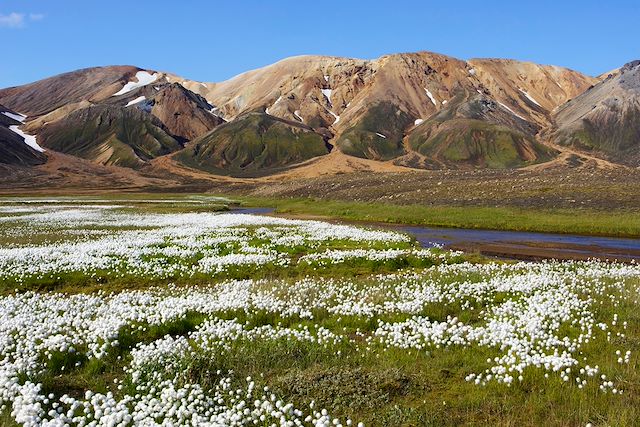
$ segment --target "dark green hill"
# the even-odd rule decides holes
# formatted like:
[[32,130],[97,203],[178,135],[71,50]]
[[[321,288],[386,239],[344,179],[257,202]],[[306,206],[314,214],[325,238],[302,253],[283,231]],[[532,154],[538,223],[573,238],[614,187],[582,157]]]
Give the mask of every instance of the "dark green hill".
[[[554,156],[555,151],[537,142],[535,136],[539,129],[535,124],[525,120],[506,106],[483,95],[461,93],[452,99],[448,106],[413,130],[408,139],[409,148],[427,158],[430,166],[437,165],[444,167],[513,168],[549,160]],[[405,161],[407,166],[424,166],[415,164]]]
[[484,167],[496,169],[518,167],[551,159],[554,154],[553,150],[536,142],[534,138],[502,125],[494,124],[472,119],[458,118],[443,122],[431,121],[423,124],[413,132],[409,140],[410,147],[422,155],[432,159],[439,163],[454,167]]
[[102,164],[135,167],[141,166],[145,162],[161,155],[168,154],[182,148],[181,144],[164,130],[161,122],[150,114],[137,108],[111,105],[97,105],[75,111],[62,119],[44,127],[39,136],[44,146],[60,152],[77,156]]
[[215,173],[236,176],[257,176],[284,169],[293,165],[315,157],[327,154],[331,150],[322,136],[314,132],[306,126],[257,112],[253,112],[240,117],[229,123],[223,125],[190,143],[188,147],[176,156],[179,161],[188,166]]
[[402,142],[405,128],[412,122],[411,117],[392,103],[384,101],[370,108],[362,119],[352,127],[344,131],[335,144],[344,153],[352,156],[377,160],[386,160],[397,157],[403,154],[403,146]]

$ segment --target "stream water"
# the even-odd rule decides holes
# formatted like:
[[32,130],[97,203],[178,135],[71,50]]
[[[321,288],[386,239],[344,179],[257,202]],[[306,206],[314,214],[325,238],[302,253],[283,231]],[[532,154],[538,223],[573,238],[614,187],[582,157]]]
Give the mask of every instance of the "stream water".
[[[532,260],[547,259],[583,259],[596,258],[622,261],[626,262],[635,261],[640,261],[640,239],[636,239],[545,233],[467,229],[437,228],[432,227],[356,222],[360,225],[394,230],[412,235],[422,245],[426,247],[435,243],[443,245],[448,248],[479,252],[483,254],[502,258]],[[242,213],[262,215],[272,214],[274,210],[270,208],[240,208],[233,211],[237,213]]]

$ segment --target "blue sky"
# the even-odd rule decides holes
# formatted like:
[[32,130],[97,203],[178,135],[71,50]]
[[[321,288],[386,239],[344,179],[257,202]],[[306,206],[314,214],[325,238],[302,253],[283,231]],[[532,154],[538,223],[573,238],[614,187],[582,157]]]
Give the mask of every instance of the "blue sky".
[[374,58],[387,53],[429,50],[465,59],[476,57],[502,57],[566,66],[595,76],[640,57],[640,37],[637,30],[640,19],[640,1],[548,0],[522,1],[429,1],[335,1],[331,0],[313,1],[186,1],[0,0],[0,38],[3,42],[4,58],[0,67],[0,87],[18,85],[63,72],[96,65],[127,64],[176,73],[187,78],[204,81],[220,81],[247,70],[263,66],[288,56],[304,54],[320,54],[366,58]]

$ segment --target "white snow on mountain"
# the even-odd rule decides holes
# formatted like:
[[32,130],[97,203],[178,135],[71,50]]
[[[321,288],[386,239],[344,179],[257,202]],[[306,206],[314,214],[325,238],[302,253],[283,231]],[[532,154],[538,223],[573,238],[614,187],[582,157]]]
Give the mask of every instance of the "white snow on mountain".
[[117,96],[128,93],[133,90],[147,85],[156,81],[159,76],[158,72],[153,74],[153,75],[146,71],[138,71],[136,74],[136,82],[131,81],[125,84],[121,90],[111,96]]
[[516,113],[510,108],[504,104],[500,102],[498,103],[505,109],[515,116],[523,120],[527,120],[525,118],[520,115]]
[[437,102],[434,97],[432,93],[426,88],[424,88],[425,91],[427,95],[435,107],[437,104]]
[[277,104],[282,100],[282,96],[279,96],[275,102],[273,103],[271,107],[267,107],[265,110],[266,115],[267,114],[271,114],[270,113],[269,109]]
[[377,135],[382,138],[386,139],[387,137],[383,134],[376,132],[376,136]]
[[45,150],[37,144],[35,136],[29,135],[25,133],[20,129],[18,125],[12,125],[14,126],[9,126],[9,129],[23,138],[25,143],[26,144],[35,150],[40,152],[44,152]]
[[214,106],[209,111],[211,114],[221,119],[226,122],[228,122],[228,120],[221,115],[219,113],[219,108]]
[[424,119],[416,119],[414,123],[415,126],[417,126],[423,123],[424,121]]
[[141,96],[133,100],[128,102],[125,107],[128,107],[137,104],[146,100],[146,98],[145,96]]
[[321,91],[326,98],[329,102],[331,105],[331,101],[332,89],[321,89]]
[[519,88],[520,92],[524,94],[530,101],[539,106],[541,106],[530,94],[521,88]]
[[27,117],[21,114],[16,114],[9,112],[2,112],[4,115],[12,119],[22,123],[25,121],[26,118]]

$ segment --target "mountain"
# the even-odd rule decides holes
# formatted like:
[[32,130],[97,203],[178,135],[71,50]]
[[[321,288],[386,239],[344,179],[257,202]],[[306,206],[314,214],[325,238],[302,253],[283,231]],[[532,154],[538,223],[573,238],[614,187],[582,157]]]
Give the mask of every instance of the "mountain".
[[123,166],[136,168],[142,166],[147,160],[179,150],[182,146],[178,141],[167,133],[159,119],[140,109],[110,105],[97,105],[77,110],[49,125],[44,126],[39,136],[44,146],[55,151],[91,160],[98,164]]
[[99,101],[109,97],[115,93],[134,76],[141,69],[130,66],[111,66],[84,69],[66,73],[22,86],[4,89],[0,90],[0,102],[8,107],[20,112],[28,117],[44,115],[63,107],[84,101],[93,102]]
[[[519,168],[553,161],[580,165],[584,162],[564,162],[575,157],[605,157],[611,161],[636,166],[640,161],[638,142],[638,66],[633,63],[595,78],[561,67],[504,59],[473,59],[466,61],[431,52],[391,54],[370,60],[322,56],[291,57],[259,69],[249,71],[223,82],[196,82],[174,74],[130,66],[97,67],[66,73],[27,85],[0,90],[0,103],[21,115],[20,131],[35,138],[47,151],[79,157],[100,165],[114,165],[137,169],[170,167],[172,173],[252,177],[275,174],[292,169],[305,170],[304,175],[368,169],[400,170],[408,168],[435,169]],[[33,158],[0,152],[0,161],[32,166],[44,161],[46,155],[18,146]],[[0,130],[13,140],[12,147],[21,140],[4,125]]]
[[324,138],[305,125],[271,116],[261,112],[246,113],[232,121],[193,141],[190,146],[177,156],[180,162],[188,166],[218,174],[229,174],[235,176],[256,176],[284,169],[290,166],[318,156],[329,154],[330,148]]
[[20,130],[24,117],[0,104],[0,163],[11,165],[26,166],[33,166],[45,163],[47,158],[45,154],[39,149],[34,139],[30,137]]
[[99,164],[139,168],[151,159],[174,152],[183,148],[184,143],[208,132],[225,121],[212,112],[213,107],[202,97],[175,83],[170,83],[166,74],[127,66],[91,68],[64,74],[25,86],[0,90],[0,98],[28,115],[24,128],[31,134],[37,134],[40,142],[49,149],[87,159]]
[[212,112],[213,108],[204,98],[190,91],[177,83],[160,83],[141,87],[119,96],[113,96],[103,102],[126,107],[133,107],[145,111],[158,119],[169,134],[183,143],[191,140],[208,132],[224,122],[224,120]]
[[408,144],[413,152],[399,160],[399,164],[416,167],[431,168],[480,167],[497,168],[513,168],[549,160],[556,154],[555,150],[545,146],[536,141],[535,135],[540,130],[540,126],[526,120],[521,116],[515,114],[507,107],[482,94],[469,93],[465,95],[460,95],[450,101],[447,106],[426,121],[418,125],[408,138]]
[[632,166],[640,166],[640,61],[632,61],[615,72],[607,75],[606,79],[565,104],[556,112],[555,119],[557,124],[552,137],[558,144],[602,154],[612,160]]
[[[260,110],[277,117],[306,124],[320,134],[331,134],[331,144],[347,155],[382,161],[395,159],[397,164],[414,167],[515,167],[548,160],[555,152],[534,141],[538,130],[551,124],[551,111],[598,81],[568,69],[509,60],[487,59],[465,61],[429,52],[406,54],[388,55],[372,61],[330,57],[306,56],[289,58],[267,67],[242,74],[226,82],[201,84],[197,88],[218,110],[222,116],[230,120],[249,111]],[[444,159],[424,159],[432,151],[423,143],[429,138],[433,139],[434,131],[427,130],[448,117],[455,118],[455,122],[437,128],[444,140],[455,139],[459,144],[457,151],[469,153],[446,155]],[[470,108],[479,96],[496,107],[503,118],[487,122],[493,126],[477,126],[486,119],[475,113],[462,111]],[[485,151],[500,151],[505,144],[509,151],[504,160],[485,161]],[[473,130],[472,134],[463,131],[470,138],[460,137],[463,129]]]

